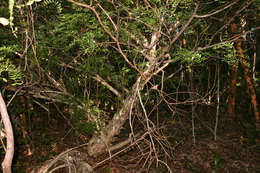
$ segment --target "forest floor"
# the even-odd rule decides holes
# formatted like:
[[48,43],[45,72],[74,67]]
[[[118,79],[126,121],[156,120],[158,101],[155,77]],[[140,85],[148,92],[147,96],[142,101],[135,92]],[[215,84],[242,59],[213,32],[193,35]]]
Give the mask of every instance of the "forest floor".
[[[201,117],[195,121],[195,143],[192,134],[192,128],[190,120],[187,117],[183,116],[165,121],[164,125],[167,127],[165,133],[169,137],[168,141],[172,144],[169,150],[167,150],[170,157],[166,157],[163,152],[159,152],[161,156],[157,156],[168,165],[172,172],[185,173],[215,173],[219,172],[224,173],[241,173],[245,172],[256,173],[260,173],[260,141],[259,136],[254,142],[250,142],[250,132],[246,132],[239,123],[223,116],[227,116],[221,114],[217,134],[217,141],[214,140],[214,136],[210,129],[214,129],[214,118],[208,114]],[[84,136],[76,135],[64,120],[50,117],[40,118],[40,116],[34,120],[34,125],[30,134],[31,138],[26,141],[21,134],[16,134],[19,136],[16,140],[16,147],[13,171],[18,173],[29,172],[46,161],[53,158],[63,151],[80,145],[86,142]],[[145,172],[154,173],[164,173],[168,172],[166,166],[161,166],[164,164],[156,164],[156,161],[152,163],[150,159],[146,160],[145,155],[142,157],[143,152],[136,146],[110,159],[99,166],[95,169],[95,173],[141,173]],[[88,160],[90,165],[94,165],[109,157],[103,156],[98,158]],[[33,149],[32,154],[28,156],[28,145]],[[85,153],[84,147],[80,150]],[[146,169],[150,163],[149,170]]]

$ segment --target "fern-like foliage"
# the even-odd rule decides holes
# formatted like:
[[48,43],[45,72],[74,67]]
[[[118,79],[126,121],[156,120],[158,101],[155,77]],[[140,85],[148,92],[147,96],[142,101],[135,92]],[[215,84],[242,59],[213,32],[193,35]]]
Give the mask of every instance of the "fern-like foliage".
[[58,14],[60,14],[62,11],[63,10],[61,2],[58,0],[46,0],[42,2],[43,7],[48,9],[55,9]]
[[[1,57],[0,58],[0,81],[5,82],[5,83],[9,81],[7,80],[11,81],[11,86],[20,85],[24,82],[22,82],[23,76],[21,72],[16,68],[16,66],[11,63],[9,59],[5,59],[5,57],[3,56]],[[1,47],[0,49],[2,49]]]
[[9,46],[4,46],[0,47],[0,57],[2,55],[6,55],[6,54],[14,52],[14,50],[18,49],[17,48],[17,45],[13,45]]

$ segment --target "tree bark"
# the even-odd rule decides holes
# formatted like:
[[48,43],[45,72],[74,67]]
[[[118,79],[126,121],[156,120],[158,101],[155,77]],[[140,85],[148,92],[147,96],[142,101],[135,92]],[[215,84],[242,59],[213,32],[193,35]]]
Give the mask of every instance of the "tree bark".
[[110,145],[113,138],[115,136],[119,134],[121,129],[125,123],[129,116],[130,111],[133,106],[132,105],[136,103],[136,92],[137,90],[141,91],[143,88],[146,82],[144,80],[143,81],[141,75],[137,80],[135,84],[133,86],[128,96],[122,101],[122,105],[121,109],[117,112],[109,123],[105,128],[105,129],[99,132],[101,133],[94,136],[93,136],[89,142],[88,147],[88,154],[95,157],[106,152],[110,150]]
[[236,49],[241,60],[241,64],[244,70],[244,78],[247,84],[248,88],[250,92],[251,100],[251,102],[253,105],[255,117],[256,120],[259,120],[258,101],[257,103],[256,95],[253,83],[249,74],[249,69],[247,65],[246,59],[244,57],[242,46],[242,41],[240,40],[238,40],[236,44]]
[[3,173],[12,173],[11,168],[14,152],[14,140],[13,131],[10,119],[8,114],[6,105],[2,96],[0,92],[0,110],[3,123],[5,128],[7,141],[6,152],[4,159],[2,163],[2,165]]

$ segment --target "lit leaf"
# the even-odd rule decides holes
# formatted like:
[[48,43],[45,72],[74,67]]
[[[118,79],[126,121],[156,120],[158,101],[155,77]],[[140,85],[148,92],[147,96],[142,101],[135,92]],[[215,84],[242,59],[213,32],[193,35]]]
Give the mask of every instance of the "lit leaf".
[[1,17],[0,18],[0,23],[5,26],[9,24],[9,23],[8,19]]

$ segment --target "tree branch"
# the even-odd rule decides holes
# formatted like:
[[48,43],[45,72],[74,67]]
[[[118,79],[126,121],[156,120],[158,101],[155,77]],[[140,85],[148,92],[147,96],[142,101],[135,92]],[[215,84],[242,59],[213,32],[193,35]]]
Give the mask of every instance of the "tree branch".
[[252,32],[256,30],[259,30],[260,29],[260,25],[259,27],[253,28],[252,29],[245,32],[241,34],[237,35],[233,38],[230,40],[223,41],[215,44],[209,45],[203,47],[199,47],[198,46],[197,51],[200,51],[215,47],[216,46],[221,45],[227,43],[231,43],[241,38],[242,37],[246,36],[247,34]]
[[222,8],[211,13],[203,15],[195,15],[196,18],[205,18],[211,16],[220,12],[230,7],[238,2],[238,0],[237,0],[233,2],[226,6],[225,6]]
[[108,83],[97,74],[94,75],[96,76],[91,77],[102,84],[106,87],[117,96],[120,98],[121,96],[121,94]]

